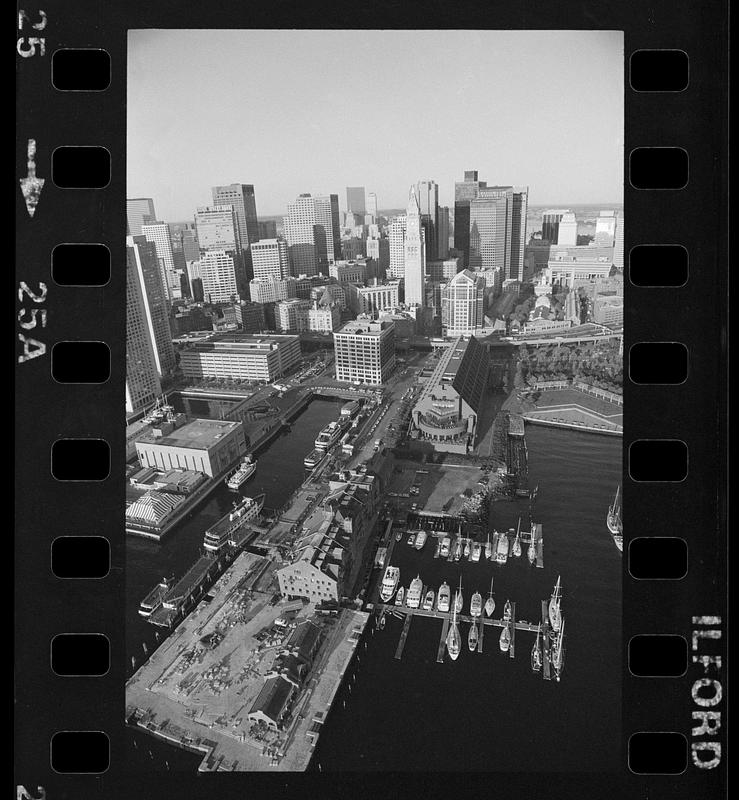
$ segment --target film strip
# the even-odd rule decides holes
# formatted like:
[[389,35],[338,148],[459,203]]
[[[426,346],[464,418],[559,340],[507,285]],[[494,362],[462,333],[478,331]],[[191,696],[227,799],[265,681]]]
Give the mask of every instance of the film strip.
[[[125,77],[127,29],[169,27],[168,4],[139,5],[115,12],[81,1],[73,11],[56,2],[19,11],[17,21],[18,110],[16,163],[22,166],[16,205],[17,263],[16,437],[15,640],[16,644],[15,789],[18,798],[169,796],[239,796],[242,788],[230,779],[214,789],[181,774],[139,776],[126,771],[123,694],[126,673],[121,613],[125,570],[122,486],[125,447],[119,417],[125,372],[125,271],[122,267],[125,182]],[[616,797],[718,797],[726,787],[727,423],[727,177],[726,4],[707,9],[678,9],[662,1],[647,8],[614,9],[599,3],[587,20],[570,8],[566,23],[550,9],[537,7],[537,28],[625,30],[626,119],[625,160],[626,268],[624,330],[624,514],[622,771],[606,778]],[[504,794],[562,787],[569,797],[602,795],[603,777],[584,771],[553,784],[545,773],[499,775],[495,790]],[[477,11],[458,8],[438,23],[440,29],[481,27]],[[367,775],[324,790],[382,790],[384,778]],[[178,10],[177,27],[201,27],[212,23],[205,9]],[[240,9],[224,16],[232,26],[275,27],[263,9],[247,23]],[[522,28],[521,10],[511,7],[484,27]],[[414,27],[390,6],[382,7],[386,27]],[[285,27],[316,27],[307,10],[285,18]],[[314,776],[290,776],[295,788],[324,787]],[[485,791],[486,777],[467,775],[466,791]],[[269,776],[249,777],[249,786],[270,789]],[[453,778],[445,775],[434,788],[441,792]],[[377,24],[363,12],[361,28]],[[397,786],[414,786],[407,776]]]

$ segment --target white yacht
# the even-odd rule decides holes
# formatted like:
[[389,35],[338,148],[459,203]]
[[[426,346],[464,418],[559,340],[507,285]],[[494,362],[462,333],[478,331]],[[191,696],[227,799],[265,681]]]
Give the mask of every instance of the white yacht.
[[391,599],[396,590],[399,580],[400,571],[398,567],[388,566],[385,572],[382,583],[380,595],[381,600],[386,603]]

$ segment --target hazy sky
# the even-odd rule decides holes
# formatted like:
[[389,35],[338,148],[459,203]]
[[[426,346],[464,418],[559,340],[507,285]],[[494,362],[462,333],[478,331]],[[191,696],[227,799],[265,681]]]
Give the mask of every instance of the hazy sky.
[[191,220],[195,207],[211,202],[210,186],[232,183],[254,183],[259,215],[278,215],[301,192],[338,194],[341,209],[346,205],[345,186],[362,185],[377,194],[380,209],[405,206],[409,184],[427,178],[440,185],[440,204],[454,206],[454,182],[471,168],[490,184],[528,184],[530,204],[621,203],[623,188],[623,35],[616,31],[308,31],[138,30],[129,32],[128,67],[128,197],[153,197],[158,218],[167,221]]

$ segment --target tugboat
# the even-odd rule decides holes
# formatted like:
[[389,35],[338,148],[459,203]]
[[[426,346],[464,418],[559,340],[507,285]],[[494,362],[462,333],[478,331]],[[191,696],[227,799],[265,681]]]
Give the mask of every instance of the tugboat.
[[618,486],[613,502],[609,507],[607,518],[607,526],[612,536],[614,543],[619,551],[623,552],[623,540],[622,531],[621,510],[619,496],[620,490],[620,486]]
[[426,594],[423,605],[423,609],[427,611],[433,610],[434,602],[435,595],[433,590],[429,589]]
[[405,595],[405,591],[404,587],[400,587],[397,593],[395,601],[395,606],[402,606],[404,599]]
[[499,642],[500,650],[507,653],[510,647],[511,640],[511,636],[508,623],[503,628],[500,637]]
[[477,625],[475,621],[473,621],[470,626],[468,636],[468,647],[471,652],[473,652],[477,649],[478,641],[478,632]]
[[534,672],[540,672],[542,668],[542,651],[540,639],[541,626],[539,625],[537,629],[537,636],[531,652],[531,667]]
[[406,602],[409,608],[418,608],[421,601],[421,595],[423,587],[423,582],[418,575],[410,584]]
[[441,612],[448,612],[450,607],[450,586],[445,582],[443,582],[439,589],[437,600],[437,609]]
[[548,614],[552,628],[555,632],[560,630],[561,620],[562,619],[560,607],[561,601],[561,577],[559,575],[549,602],[548,609]]
[[471,600],[470,613],[472,617],[476,618],[481,616],[482,606],[482,598],[480,593],[477,590],[472,596]]
[[457,613],[461,613],[463,606],[463,596],[462,592],[461,575],[460,578],[459,589],[455,593],[454,606]]
[[491,584],[490,589],[489,596],[485,603],[484,609],[485,613],[488,617],[491,617],[494,611],[495,607],[495,601],[492,596],[493,584],[493,579],[491,576]]
[[488,530],[487,540],[485,548],[485,558],[490,561],[493,557],[493,549],[492,544],[490,540],[490,535]]
[[380,596],[381,600],[386,603],[390,600],[395,592],[399,579],[400,571],[398,567],[388,566],[386,570],[383,578]]
[[521,521],[519,516],[518,521],[518,526],[515,539],[514,540],[512,548],[512,555],[515,557],[520,557],[522,553],[522,550],[520,538],[520,523]]

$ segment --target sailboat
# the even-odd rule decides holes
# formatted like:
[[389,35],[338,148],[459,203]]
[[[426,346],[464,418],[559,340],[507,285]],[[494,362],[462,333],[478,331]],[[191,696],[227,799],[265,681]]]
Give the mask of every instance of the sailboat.
[[537,672],[541,671],[542,665],[542,650],[540,638],[541,628],[540,624],[537,629],[537,634],[536,639],[531,651],[531,666],[533,671]]
[[447,650],[452,660],[456,660],[461,650],[461,639],[459,630],[457,624],[456,616],[457,612],[455,604],[452,610],[452,618],[447,635],[446,644]]
[[493,550],[489,532],[488,530],[487,540],[485,548],[485,559],[490,560],[493,556]]
[[511,603],[508,598],[504,606],[503,621],[507,623],[511,620],[512,612],[512,608]]
[[620,501],[619,497],[620,489],[619,485],[612,503],[609,507],[607,518],[607,527],[611,534],[615,544],[619,551],[622,552],[623,548],[622,526]]
[[499,643],[500,648],[502,652],[506,652],[509,650],[511,641],[511,636],[508,623],[504,626],[500,636]]
[[494,611],[495,607],[495,601],[492,596],[493,583],[493,579],[491,576],[491,584],[490,589],[489,596],[485,603],[484,609],[485,613],[488,617],[491,617]]
[[555,643],[553,652],[551,658],[551,662],[555,672],[556,681],[559,681],[561,673],[563,669],[564,661],[563,634],[564,634],[564,618],[562,618],[561,627]]
[[561,623],[561,612],[560,608],[561,598],[561,577],[559,575],[549,602],[548,609],[548,614],[553,631],[559,631]]
[[530,540],[528,548],[527,556],[530,563],[532,566],[536,560],[536,547],[534,535],[534,523],[532,518],[531,523],[531,527]]
[[520,537],[520,524],[521,520],[519,516],[518,521],[518,525],[515,539],[514,540],[512,548],[512,555],[515,557],[520,557],[522,552]]
[[459,589],[455,593],[454,606],[456,613],[461,613],[463,606],[463,597],[462,590],[461,575],[460,578]]
[[470,626],[468,637],[468,647],[471,652],[473,652],[476,650],[478,643],[478,632],[477,625],[475,621],[473,621]]

